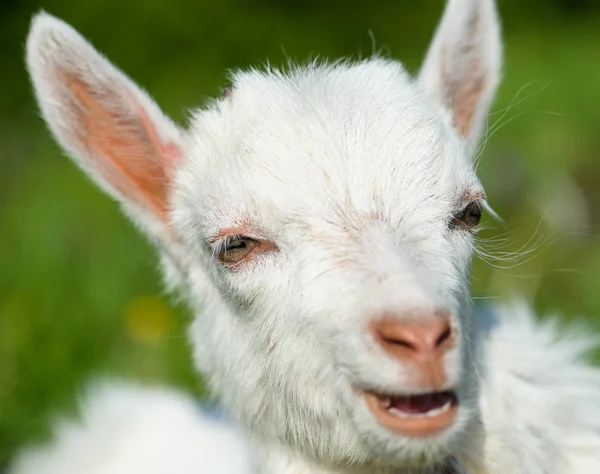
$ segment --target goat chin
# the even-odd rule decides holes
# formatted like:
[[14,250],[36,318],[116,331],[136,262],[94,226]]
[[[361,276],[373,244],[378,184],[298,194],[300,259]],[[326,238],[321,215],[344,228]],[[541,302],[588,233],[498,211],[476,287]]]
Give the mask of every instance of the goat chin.
[[[600,372],[584,362],[585,353],[594,347],[594,341],[579,328],[561,327],[553,317],[537,322],[526,305],[519,303],[510,306],[488,310],[478,314],[482,339],[480,366],[482,385],[480,403],[482,423],[477,427],[466,445],[459,448],[451,465],[438,468],[440,472],[495,474],[519,473],[528,474],[591,474],[596,472],[600,461]],[[48,446],[25,449],[18,455],[8,474],[73,474],[82,472],[98,474],[176,473],[247,474],[256,473],[255,441],[244,437],[227,418],[200,408],[192,398],[182,392],[105,379],[90,384],[82,400],[79,420],[61,420],[55,425],[55,440]],[[340,469],[322,470],[297,457],[282,459],[283,453],[275,450],[267,455],[282,474],[341,473]],[[433,473],[439,471],[404,471],[398,473]],[[367,472],[377,472],[374,468],[367,467]]]

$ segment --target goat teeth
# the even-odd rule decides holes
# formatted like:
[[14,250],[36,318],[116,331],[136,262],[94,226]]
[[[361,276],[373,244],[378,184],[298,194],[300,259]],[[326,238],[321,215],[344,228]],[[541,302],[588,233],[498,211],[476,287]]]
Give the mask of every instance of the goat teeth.
[[446,412],[451,408],[452,402],[449,401],[442,406],[422,413],[408,413],[398,409],[392,406],[387,409],[388,413],[396,417],[406,419],[431,418],[436,417]]
[[423,416],[422,415],[403,412],[402,410],[398,410],[397,408],[393,407],[389,408],[388,409],[388,413],[398,418],[420,418]]
[[387,410],[391,407],[391,398],[387,397],[388,398],[380,398],[378,401],[380,407]]
[[425,413],[427,414],[424,414],[428,417],[436,417],[449,410],[452,404],[452,402],[448,401],[442,406],[436,409],[431,410]]
[[407,419],[414,418],[420,418],[424,417],[424,414],[412,413],[408,413],[400,410],[394,407],[392,407],[388,409],[388,413],[396,417],[401,418]]

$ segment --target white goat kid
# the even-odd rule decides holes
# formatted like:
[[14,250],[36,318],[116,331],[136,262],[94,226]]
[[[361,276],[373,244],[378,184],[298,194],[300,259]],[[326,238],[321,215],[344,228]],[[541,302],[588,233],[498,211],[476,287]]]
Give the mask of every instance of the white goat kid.
[[[154,242],[160,252],[168,285],[184,292],[196,316],[191,330],[197,366],[247,435],[261,472],[269,474],[466,472],[473,473],[596,473],[600,467],[600,375],[578,361],[587,341],[556,342],[553,329],[535,326],[524,308],[511,309],[490,328],[481,328],[473,314],[468,290],[475,229],[486,197],[473,169],[473,156],[499,78],[501,54],[498,22],[493,0],[450,0],[419,77],[413,81],[399,63],[375,57],[361,62],[314,63],[284,72],[270,69],[234,73],[231,91],[205,109],[195,111],[187,131],[173,124],[144,92],[108,62],[68,25],[43,13],[35,17],[27,45],[27,61],[43,116],[60,145],[104,190],[119,201],[126,212]],[[93,463],[95,473],[159,472],[140,448],[138,468]],[[161,449],[168,454],[173,443],[189,443],[166,425]],[[49,467],[56,451],[51,449],[36,462]],[[15,472],[33,472],[25,457]],[[93,464],[80,458],[73,473]],[[70,472],[65,464],[55,472]]]

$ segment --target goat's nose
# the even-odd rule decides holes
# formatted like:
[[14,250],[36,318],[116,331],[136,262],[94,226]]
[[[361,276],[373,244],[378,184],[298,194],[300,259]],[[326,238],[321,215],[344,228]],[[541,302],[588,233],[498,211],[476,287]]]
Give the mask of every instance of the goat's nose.
[[372,323],[372,330],[377,341],[390,355],[403,360],[430,358],[438,359],[453,345],[454,339],[453,331],[448,317],[437,316],[421,317],[409,320],[395,320],[385,318]]

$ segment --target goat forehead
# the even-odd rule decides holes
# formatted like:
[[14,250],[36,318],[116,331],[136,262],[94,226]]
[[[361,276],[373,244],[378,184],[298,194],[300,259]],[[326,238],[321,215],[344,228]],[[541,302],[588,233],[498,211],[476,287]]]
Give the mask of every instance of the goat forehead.
[[311,66],[285,73],[241,72],[234,77],[235,92],[213,110],[197,113],[191,135],[193,144],[191,173],[198,171],[197,183],[198,201],[212,201],[211,194],[230,210],[254,207],[265,209],[271,205],[286,209],[288,213],[304,213],[315,216],[325,212],[330,218],[332,210],[355,210],[357,215],[388,215],[429,203],[441,211],[440,200],[448,201],[471,181],[475,180],[461,143],[442,119],[426,102],[399,63],[378,60],[371,60],[357,65]]

